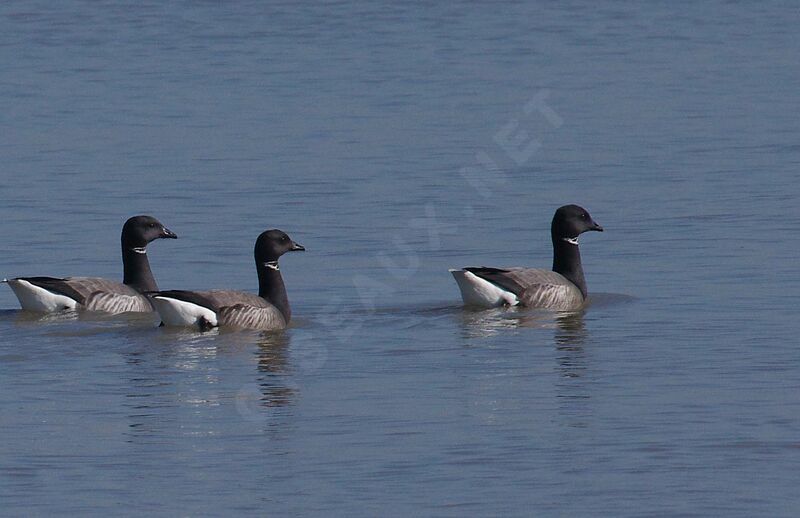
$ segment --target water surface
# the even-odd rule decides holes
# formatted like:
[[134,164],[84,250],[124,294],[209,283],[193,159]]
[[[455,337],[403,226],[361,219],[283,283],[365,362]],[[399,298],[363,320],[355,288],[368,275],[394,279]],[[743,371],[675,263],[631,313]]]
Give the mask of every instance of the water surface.
[[[181,237],[149,247],[153,269],[162,288],[256,288],[251,254],[254,239],[263,228],[282,228],[309,250],[281,260],[296,319],[290,330],[271,335],[163,330],[152,317],[55,316],[43,318],[22,314],[10,289],[0,289],[0,495],[8,514],[240,514],[308,516],[753,515],[796,516],[800,431],[797,259],[800,80],[797,10],[787,4],[709,3],[622,4],[509,2],[501,5],[342,2],[311,6],[263,2],[138,4],[11,1],[0,6],[0,119],[3,123],[0,223],[0,275],[121,275],[118,244],[120,226],[131,214],[152,213]],[[447,268],[470,265],[550,265],[549,221],[556,207],[573,202],[587,207],[607,232],[583,236],[581,247],[593,305],[581,314],[559,315],[525,310],[464,311]]]

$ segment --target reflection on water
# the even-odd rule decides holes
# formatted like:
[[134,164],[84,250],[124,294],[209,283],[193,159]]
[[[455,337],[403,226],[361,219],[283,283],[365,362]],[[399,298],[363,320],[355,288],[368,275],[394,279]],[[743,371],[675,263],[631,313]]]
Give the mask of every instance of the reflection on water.
[[259,404],[263,407],[268,408],[285,406],[292,403],[297,389],[288,385],[287,380],[290,373],[289,356],[290,334],[284,331],[275,333],[264,333],[258,340],[256,353],[258,374],[256,381],[261,393]]
[[556,329],[555,342],[559,345],[567,345],[582,344],[586,337],[584,318],[585,313],[593,307],[600,308],[627,303],[634,301],[635,297],[623,294],[607,293],[592,294],[588,309],[571,312],[561,312],[546,310],[517,307],[502,307],[490,309],[477,309],[465,307],[458,307],[458,312],[465,338],[486,338],[511,329],[520,328],[543,329]]
[[272,439],[285,438],[290,429],[284,417],[292,414],[287,410],[294,405],[298,394],[297,384],[294,380],[295,367],[292,363],[290,353],[291,333],[287,331],[261,333],[255,340],[256,349],[252,351],[256,365],[256,375],[252,382],[247,383],[239,388],[235,395],[235,408],[239,419],[262,426],[261,431]]
[[557,346],[566,348],[583,345],[587,333],[584,319],[585,311],[577,311],[579,312],[559,313],[555,315],[555,322],[557,331],[554,337]]
[[31,311],[19,310],[10,310],[3,313],[10,315],[16,325],[24,326],[33,324],[52,323],[74,321],[79,318],[78,312],[71,310],[67,310],[50,313],[43,313]]
[[[213,330],[202,332],[186,329],[154,329],[150,344],[125,353],[128,369],[128,387],[125,396],[130,436],[148,440],[180,430],[180,435],[213,436],[223,433],[231,419],[274,424],[275,410],[291,405],[296,398],[297,389],[291,378],[294,370],[289,356],[291,334],[287,332],[259,333],[240,331]],[[248,379],[240,376],[241,370],[248,365],[252,374]]]
[[585,331],[583,324],[583,311],[577,312],[563,312],[515,307],[505,307],[483,310],[474,310],[466,307],[459,313],[465,338],[486,338],[515,328],[544,329],[556,329],[561,332],[557,335],[557,340],[570,340],[579,339]]
[[122,407],[127,416],[129,442],[138,437],[146,437],[156,435],[174,427],[174,416],[170,416],[169,409],[173,409],[178,406],[172,394],[173,378],[168,375],[168,366],[162,363],[156,368],[150,364],[155,362],[151,352],[138,350],[125,353],[125,363],[128,368],[127,382]]
[[157,321],[154,313],[134,313],[110,314],[98,312],[67,310],[49,313],[21,310],[4,310],[0,318],[7,318],[20,326],[38,325],[52,323],[78,322],[92,324],[82,329],[85,333],[101,332],[105,329],[117,327],[133,326],[142,327],[154,327]]
[[592,415],[592,408],[589,401],[591,397],[591,389],[588,385],[586,374],[589,368],[589,362],[586,351],[586,345],[588,338],[584,317],[585,311],[560,314],[556,317],[557,330],[554,336],[554,341],[556,348],[556,367],[558,375],[555,387],[559,413],[564,420],[563,424],[568,427],[583,428],[589,426],[589,419]]
[[465,309],[460,314],[464,336],[470,339],[491,337],[500,333],[526,328],[531,329],[554,330],[553,341],[555,348],[555,370],[557,374],[554,384],[554,389],[559,414],[563,420],[562,425],[573,428],[586,428],[593,413],[590,403],[591,391],[586,375],[589,368],[589,359],[585,348],[589,340],[589,333],[586,327],[585,310],[573,312],[558,312],[517,308],[497,308],[488,310],[477,311]]

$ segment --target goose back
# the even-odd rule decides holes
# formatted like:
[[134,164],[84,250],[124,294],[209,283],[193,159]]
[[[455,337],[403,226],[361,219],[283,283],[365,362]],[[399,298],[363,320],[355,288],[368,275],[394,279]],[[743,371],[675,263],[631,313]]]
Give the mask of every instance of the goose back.
[[482,267],[480,268],[464,268],[469,272],[516,295],[519,304],[529,307],[567,310],[578,309],[584,304],[585,299],[580,289],[565,277],[557,272],[541,269],[515,267],[511,268],[496,268]]

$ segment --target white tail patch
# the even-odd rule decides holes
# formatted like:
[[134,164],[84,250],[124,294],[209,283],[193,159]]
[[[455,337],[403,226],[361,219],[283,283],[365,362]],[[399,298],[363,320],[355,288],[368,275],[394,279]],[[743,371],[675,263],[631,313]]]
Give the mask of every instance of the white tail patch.
[[465,305],[490,308],[505,305],[515,305],[519,302],[516,295],[468,271],[460,269],[451,269],[449,270],[455,279],[460,289],[463,301]]
[[53,292],[37,286],[23,279],[10,279],[7,282],[19,300],[22,309],[31,311],[42,312],[54,312],[69,309],[75,309],[77,305],[77,301],[64,295]]
[[165,326],[187,327],[200,325],[204,321],[211,326],[218,326],[217,314],[212,310],[203,306],[189,302],[165,296],[157,295],[153,297],[154,304]]

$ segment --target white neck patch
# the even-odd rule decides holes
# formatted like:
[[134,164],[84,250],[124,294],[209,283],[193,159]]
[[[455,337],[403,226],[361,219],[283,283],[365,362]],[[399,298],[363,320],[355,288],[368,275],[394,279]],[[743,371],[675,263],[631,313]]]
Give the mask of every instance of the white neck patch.
[[146,254],[146,247],[133,247],[129,250],[131,250],[136,253],[141,254]]
[[277,271],[279,271],[278,261],[268,261],[262,264],[267,268]]
[[580,244],[578,242],[578,236],[571,238],[564,237],[562,240],[570,244],[578,246],[576,245]]

